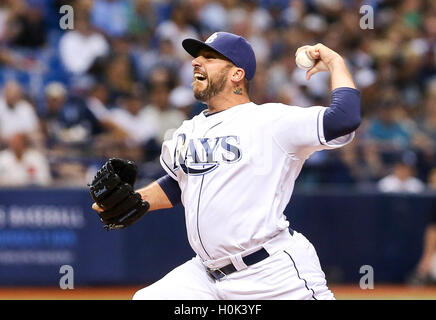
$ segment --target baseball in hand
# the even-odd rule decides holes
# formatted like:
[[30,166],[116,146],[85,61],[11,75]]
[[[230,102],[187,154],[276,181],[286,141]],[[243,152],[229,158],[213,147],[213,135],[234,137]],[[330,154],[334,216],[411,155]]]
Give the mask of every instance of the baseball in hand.
[[305,50],[302,50],[297,54],[296,59],[296,65],[300,68],[304,70],[309,70],[314,66],[315,62],[315,60],[309,57]]

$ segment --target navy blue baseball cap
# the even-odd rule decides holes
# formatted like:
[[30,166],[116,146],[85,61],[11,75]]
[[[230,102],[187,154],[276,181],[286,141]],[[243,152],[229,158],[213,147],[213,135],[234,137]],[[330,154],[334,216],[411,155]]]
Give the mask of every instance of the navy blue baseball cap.
[[216,32],[209,37],[205,42],[190,38],[183,40],[182,45],[187,52],[194,57],[197,57],[201,49],[207,48],[219,53],[231,61],[235,65],[240,68],[244,69],[246,78],[250,80],[254,77],[256,69],[256,60],[254,52],[251,46],[245,38],[228,32]]

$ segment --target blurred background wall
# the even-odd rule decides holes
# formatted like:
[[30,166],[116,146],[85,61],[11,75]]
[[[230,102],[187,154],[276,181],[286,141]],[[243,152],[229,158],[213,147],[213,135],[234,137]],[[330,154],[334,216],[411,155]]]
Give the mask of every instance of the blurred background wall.
[[[256,75],[251,84],[251,98],[255,103],[278,102],[298,106],[328,105],[330,97],[328,73],[317,74],[308,82],[303,71],[295,67],[293,56],[299,46],[321,42],[343,55],[361,92],[363,122],[351,144],[338,150],[317,152],[306,163],[296,185],[296,191],[286,212],[293,228],[305,234],[314,243],[328,277],[333,282],[357,283],[361,265],[373,265],[376,281],[406,283],[422,256],[425,229],[431,218],[436,185],[436,2],[429,0],[382,1],[264,0],[0,0],[0,285],[58,285],[60,264],[72,264],[77,271],[76,281],[86,284],[138,283],[154,281],[193,254],[186,241],[183,208],[150,215],[129,230],[107,233],[90,209],[91,201],[85,186],[108,157],[128,158],[139,163],[138,188],[165,174],[158,161],[161,143],[173,129],[206,107],[193,99],[190,85],[192,78],[191,57],[181,48],[181,41],[188,36],[205,39],[214,31],[230,31],[246,37],[253,46],[258,62]],[[361,5],[370,5],[374,12],[374,29],[361,29]],[[59,10],[67,4],[74,9],[73,29],[63,29],[59,22],[65,14]]]
[[[92,203],[87,190],[71,189],[0,190],[0,228],[0,284],[9,286],[20,285],[57,286],[60,278],[59,270],[61,265],[69,265],[74,268],[74,285],[126,285],[149,284],[158,280],[171,270],[194,256],[186,238],[184,222],[184,208],[180,205],[170,210],[164,210],[151,214],[127,230],[109,232],[103,229],[98,217],[89,210]],[[404,284],[408,282],[422,253],[422,239],[430,212],[433,197],[426,195],[407,195],[340,191],[298,192],[293,198],[285,213],[291,222],[291,227],[307,236],[316,248],[325,273],[330,284],[358,284],[362,275],[361,266],[372,266],[376,283]]]

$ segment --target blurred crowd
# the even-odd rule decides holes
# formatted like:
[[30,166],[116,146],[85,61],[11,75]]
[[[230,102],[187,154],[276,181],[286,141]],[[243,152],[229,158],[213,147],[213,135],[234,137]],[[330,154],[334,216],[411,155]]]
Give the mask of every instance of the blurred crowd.
[[[335,184],[393,192],[422,192],[436,187],[436,2],[431,0],[378,1],[302,0],[41,0],[0,0],[0,186],[40,185],[45,186],[84,186],[108,157],[121,157],[136,161],[140,168],[139,180],[145,183],[164,175],[158,160],[162,141],[185,120],[199,113],[205,106],[195,100],[191,92],[192,73],[191,58],[180,45],[185,37],[205,39],[215,31],[228,31],[244,36],[252,45],[257,57],[257,72],[250,85],[250,96],[255,103],[277,102],[305,107],[330,104],[329,73],[316,74],[309,82],[305,78],[305,71],[296,68],[293,57],[297,47],[320,42],[340,53],[345,59],[361,92],[363,122],[351,144],[338,150],[316,153],[307,161],[297,184],[301,189]],[[362,29],[360,7],[369,4],[374,10],[374,29]],[[66,21],[66,11],[59,12],[66,4],[74,9],[73,17]],[[60,26],[62,16],[67,24]]]

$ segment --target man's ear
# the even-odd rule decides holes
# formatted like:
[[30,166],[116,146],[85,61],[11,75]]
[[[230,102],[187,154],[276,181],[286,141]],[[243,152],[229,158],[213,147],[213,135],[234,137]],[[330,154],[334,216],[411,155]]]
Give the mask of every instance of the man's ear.
[[239,68],[235,67],[232,71],[232,76],[231,78],[232,82],[237,83],[238,83],[244,79],[245,75],[245,71],[241,68]]

